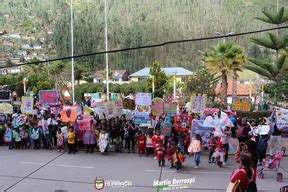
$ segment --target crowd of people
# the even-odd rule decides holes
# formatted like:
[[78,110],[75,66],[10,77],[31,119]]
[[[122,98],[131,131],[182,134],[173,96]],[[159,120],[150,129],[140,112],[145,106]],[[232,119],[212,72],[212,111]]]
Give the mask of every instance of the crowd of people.
[[[208,150],[208,156],[207,161],[210,163],[216,163],[219,168],[226,165],[228,160],[229,142],[231,138],[237,139],[239,143],[235,153],[235,160],[240,164],[240,168],[235,171],[231,176],[231,183],[240,180],[239,189],[245,190],[250,181],[256,182],[256,178],[257,166],[261,164],[266,157],[269,139],[270,141],[270,155],[273,156],[281,148],[281,131],[275,123],[275,119],[272,118],[270,123],[264,118],[250,122],[245,118],[237,120],[236,115],[232,114],[228,117],[233,122],[233,126],[220,127],[220,133],[215,134],[216,128],[210,130],[209,137],[206,143],[198,133],[191,136],[190,131],[179,132],[173,129],[169,136],[162,135],[161,123],[166,120],[161,115],[153,127],[144,128],[134,124],[132,120],[127,120],[125,115],[118,117],[107,119],[99,119],[98,115],[91,112],[90,130],[79,130],[78,120],[82,117],[77,117],[75,122],[63,123],[61,120],[61,114],[56,116],[48,110],[44,110],[40,115],[28,115],[23,124],[19,126],[15,126],[15,120],[19,113],[14,114],[7,118],[6,122],[2,125],[2,132],[0,136],[0,144],[6,143],[10,149],[25,149],[34,148],[35,150],[42,149],[50,150],[55,149],[59,152],[63,152],[64,148],[68,148],[68,154],[75,154],[83,150],[87,153],[92,153],[99,150],[101,154],[106,155],[112,150],[118,153],[124,152],[133,153],[137,152],[141,156],[151,156],[158,160],[159,167],[165,166],[165,159],[167,159],[171,168],[176,167],[177,170],[181,168],[185,158],[193,154],[196,168],[200,167],[202,150]],[[257,131],[257,125],[266,125],[270,127],[269,133],[260,135]],[[194,114],[192,119],[200,119],[201,117]]]

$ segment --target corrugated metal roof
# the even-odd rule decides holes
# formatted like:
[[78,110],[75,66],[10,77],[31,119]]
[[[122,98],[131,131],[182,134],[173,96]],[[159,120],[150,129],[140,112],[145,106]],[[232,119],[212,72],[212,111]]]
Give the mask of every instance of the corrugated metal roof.
[[[177,76],[189,76],[193,74],[193,72],[188,70],[181,67],[168,67],[166,68],[162,68],[162,69],[165,73],[166,75],[170,76],[174,74],[175,72]],[[150,68],[145,68],[143,69],[142,69],[130,75],[130,77],[148,77],[150,76],[149,72],[150,74]]]

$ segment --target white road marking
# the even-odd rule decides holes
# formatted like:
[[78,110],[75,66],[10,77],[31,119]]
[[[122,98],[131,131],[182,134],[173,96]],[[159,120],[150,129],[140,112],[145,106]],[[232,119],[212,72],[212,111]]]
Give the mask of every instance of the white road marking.
[[[204,172],[198,171],[183,171],[183,173],[188,173],[203,174],[225,174],[223,175],[227,174],[231,174],[231,172],[208,172],[202,171]],[[147,172],[160,172],[160,170],[144,170]],[[167,173],[177,172],[176,170],[174,171],[167,171],[163,170],[162,172]],[[178,171],[181,172],[181,171],[182,170]]]
[[[51,166],[64,167],[75,168],[90,169],[94,169],[94,167],[86,166],[78,166],[74,165],[58,164],[53,164],[51,163],[46,165]],[[45,163],[35,162],[20,162],[21,164],[25,164],[40,165],[45,165]]]

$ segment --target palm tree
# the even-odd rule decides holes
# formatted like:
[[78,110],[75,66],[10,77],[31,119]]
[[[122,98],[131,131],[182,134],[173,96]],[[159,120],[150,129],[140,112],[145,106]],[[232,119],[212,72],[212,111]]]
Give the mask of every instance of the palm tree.
[[237,94],[237,76],[238,77],[237,73],[242,67],[246,61],[246,57],[242,48],[236,44],[232,42],[227,42],[225,43],[223,42],[214,47],[210,50],[206,51],[206,52],[204,56],[204,61],[206,64],[208,69],[213,73],[220,73],[221,75],[221,93],[220,91],[221,105],[222,107],[226,107],[227,103],[228,76],[232,73],[234,74],[233,79],[236,83],[236,84],[233,83],[235,87],[234,88]]

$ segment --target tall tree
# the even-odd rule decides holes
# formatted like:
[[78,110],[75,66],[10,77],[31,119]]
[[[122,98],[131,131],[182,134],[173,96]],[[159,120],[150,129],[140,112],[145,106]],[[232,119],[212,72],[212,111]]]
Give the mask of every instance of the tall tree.
[[154,97],[163,97],[164,94],[167,87],[168,82],[169,78],[167,76],[161,68],[161,66],[160,62],[156,61],[155,61],[151,63],[150,68],[150,75],[151,77],[148,82],[149,82],[149,86],[151,89],[149,90],[153,91],[152,88],[153,85],[151,84],[154,84],[154,88],[155,92],[154,93]]
[[[228,79],[228,75],[232,74],[233,70],[237,75],[237,70],[245,63],[246,57],[244,53],[243,49],[236,44],[232,42],[222,42],[217,45],[209,50],[205,52],[204,59],[205,64],[206,62],[206,67],[213,73],[220,73],[221,75],[221,94],[220,92],[221,105],[223,108],[227,106],[227,99]],[[237,78],[236,74],[234,78],[238,79]]]

